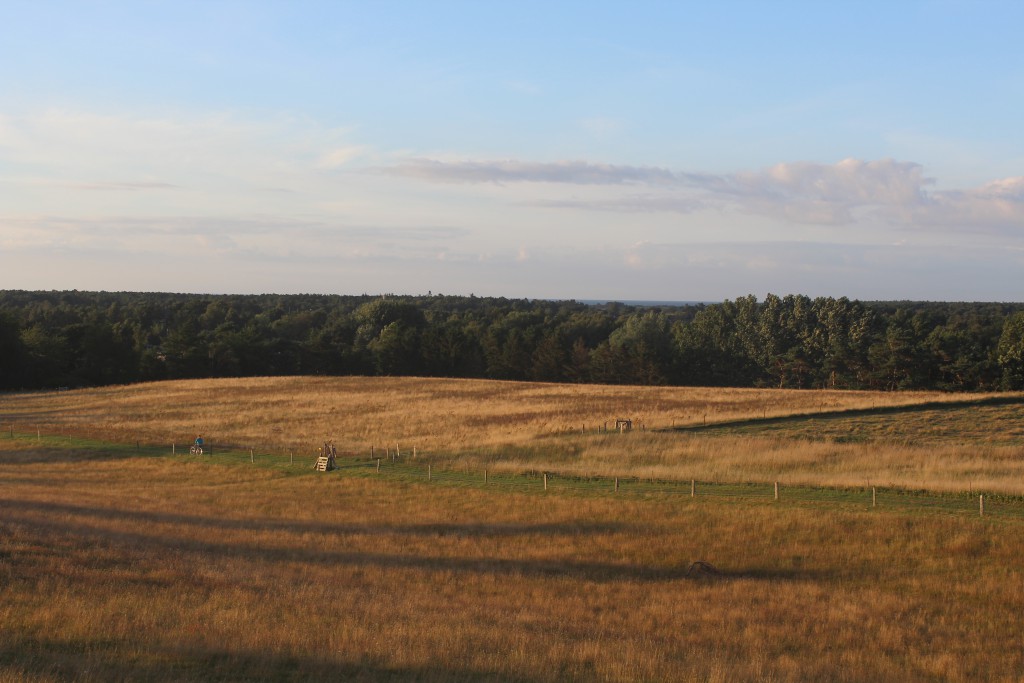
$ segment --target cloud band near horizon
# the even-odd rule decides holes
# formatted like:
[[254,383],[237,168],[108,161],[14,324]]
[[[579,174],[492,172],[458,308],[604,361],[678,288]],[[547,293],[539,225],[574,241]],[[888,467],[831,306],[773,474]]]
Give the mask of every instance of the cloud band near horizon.
[[517,183],[624,186],[645,189],[641,192],[597,200],[559,199],[536,202],[539,206],[622,212],[663,212],[688,213],[709,208],[727,209],[805,224],[840,226],[868,219],[905,226],[1010,231],[1016,232],[1024,228],[1024,176],[997,179],[976,188],[935,191],[936,179],[926,176],[921,164],[887,159],[867,161],[849,158],[833,164],[806,162],[784,162],[765,169],[724,174],[688,173],[657,167],[599,164],[582,161],[545,162],[501,161],[449,161],[415,159],[375,170],[384,174],[437,183],[503,185]]

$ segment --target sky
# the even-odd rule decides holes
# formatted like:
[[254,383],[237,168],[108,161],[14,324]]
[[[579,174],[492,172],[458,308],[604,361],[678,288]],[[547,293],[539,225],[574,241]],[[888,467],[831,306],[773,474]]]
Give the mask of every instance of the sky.
[[1024,3],[1017,0],[676,2],[304,1],[0,0],[0,289],[151,291],[214,293],[443,294],[561,299],[716,301],[772,293],[874,300],[1024,301]]

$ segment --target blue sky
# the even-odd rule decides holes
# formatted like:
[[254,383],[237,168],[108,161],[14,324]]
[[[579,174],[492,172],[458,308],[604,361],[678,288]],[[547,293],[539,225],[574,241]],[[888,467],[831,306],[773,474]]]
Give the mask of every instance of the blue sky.
[[1024,251],[1024,51],[1019,38],[1024,2],[364,2],[0,2],[0,288],[222,292],[443,293],[555,298],[716,300],[772,292],[873,299],[1020,300]]

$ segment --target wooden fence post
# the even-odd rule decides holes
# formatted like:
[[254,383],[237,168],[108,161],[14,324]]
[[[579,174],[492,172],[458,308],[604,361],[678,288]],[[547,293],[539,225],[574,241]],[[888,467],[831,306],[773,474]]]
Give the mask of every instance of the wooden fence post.
[[432,478],[432,473],[431,466],[432,465],[428,464],[428,480],[429,482]]
[[380,473],[380,465],[381,461],[380,458],[377,458],[376,461],[376,472]]
[[294,463],[294,458],[293,451],[290,451],[290,465],[293,465]]
[[251,463],[254,463],[254,456],[253,449],[250,449],[250,455]]
[[876,507],[876,488],[872,486],[872,507]]
[[774,485],[774,500],[777,501],[779,500],[779,485],[777,481],[776,481]]
[[485,467],[484,472],[484,484],[486,485],[488,482],[488,471]]
[[979,511],[981,516],[985,515],[984,514],[984,496],[980,494],[979,497]]
[[619,478],[615,476],[614,485],[614,491],[617,493],[619,489]]
[[548,477],[547,473],[544,473],[543,478],[544,486],[544,490],[547,491],[548,489]]
[[695,498],[695,479],[691,479],[691,498]]
[[175,455],[175,445],[176,444],[172,443],[172,455]]

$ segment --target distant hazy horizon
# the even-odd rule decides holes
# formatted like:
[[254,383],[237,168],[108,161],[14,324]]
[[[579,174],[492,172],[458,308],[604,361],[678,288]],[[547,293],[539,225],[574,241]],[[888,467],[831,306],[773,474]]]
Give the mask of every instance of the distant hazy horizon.
[[931,1],[832,3],[379,2],[153,2],[45,0],[4,5],[0,40],[0,289],[219,292],[447,291],[464,295],[650,301],[715,301],[771,292],[870,300],[1008,301],[1024,298],[1024,135],[1020,134],[1024,73],[1024,3]]

